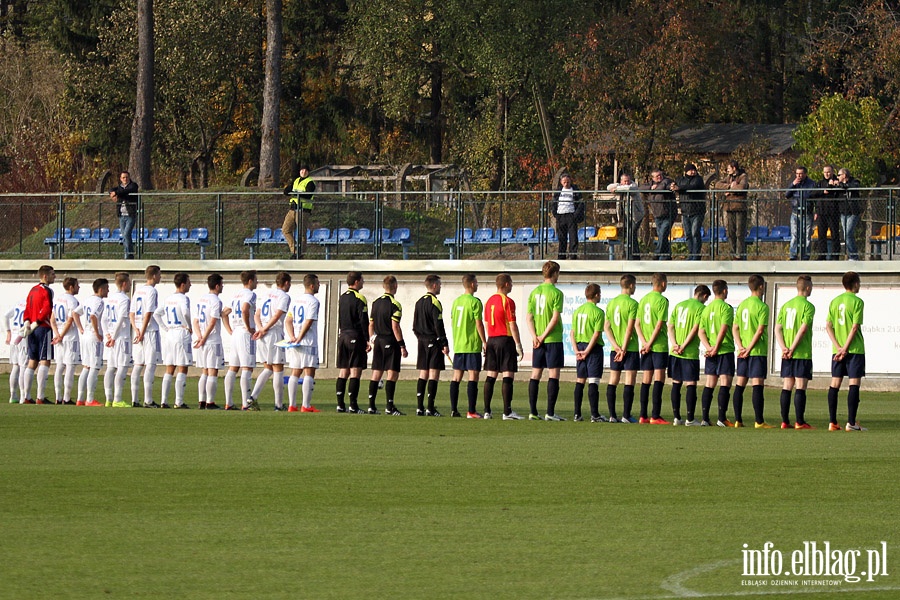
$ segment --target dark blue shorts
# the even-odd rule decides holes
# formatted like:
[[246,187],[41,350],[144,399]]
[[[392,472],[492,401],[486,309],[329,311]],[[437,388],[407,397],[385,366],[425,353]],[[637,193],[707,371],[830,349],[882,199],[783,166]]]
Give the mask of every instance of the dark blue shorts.
[[668,371],[668,377],[674,381],[689,382],[695,382],[699,381],[700,375],[700,359],[692,359],[670,356]]
[[733,352],[725,354],[721,354],[714,357],[707,357],[704,369],[706,376],[719,376],[724,375],[733,376],[735,373],[735,354]]
[[647,354],[640,355],[640,371],[646,371],[662,369],[666,369],[668,363],[669,355],[667,352],[656,352],[652,351]]
[[736,366],[736,374],[741,377],[754,378],[766,378],[767,370],[767,356],[751,356],[746,358],[738,358]]
[[547,343],[545,342],[533,351],[532,368],[546,368],[550,369],[561,368],[564,366],[564,350],[562,342],[557,342]]
[[463,371],[481,371],[482,367],[482,357],[481,353],[456,353],[453,358],[453,369]]
[[44,361],[52,360],[54,355],[51,343],[53,337],[52,330],[48,327],[38,327],[26,338],[27,342],[27,350],[29,360]]
[[832,377],[846,377],[852,379],[865,377],[865,354],[848,354],[842,361],[838,362],[832,361]]
[[813,364],[811,359],[782,359],[781,368],[781,378],[800,378],[810,380],[813,378]]
[[[599,345],[595,345],[593,349],[586,359],[577,361],[576,366],[576,375],[578,379],[597,378],[601,378],[603,374],[603,347]],[[577,344],[577,350],[584,350],[588,344],[583,342]]]
[[640,364],[640,354],[636,351],[626,351],[622,361],[617,363],[614,359],[615,355],[615,351],[610,351],[610,371],[638,371]]

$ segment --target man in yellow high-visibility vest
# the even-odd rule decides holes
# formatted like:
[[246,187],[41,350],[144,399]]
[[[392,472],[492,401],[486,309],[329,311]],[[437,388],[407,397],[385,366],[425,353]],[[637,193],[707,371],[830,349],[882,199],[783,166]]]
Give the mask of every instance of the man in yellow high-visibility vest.
[[[315,183],[309,175],[309,168],[304,165],[299,169],[299,175],[290,186],[285,188],[284,194],[290,196],[290,208],[285,217],[282,227],[282,231],[291,253],[292,258],[303,258],[306,248],[306,223],[313,206],[313,194],[316,188]],[[294,233],[298,228],[300,245],[298,250],[294,237]]]

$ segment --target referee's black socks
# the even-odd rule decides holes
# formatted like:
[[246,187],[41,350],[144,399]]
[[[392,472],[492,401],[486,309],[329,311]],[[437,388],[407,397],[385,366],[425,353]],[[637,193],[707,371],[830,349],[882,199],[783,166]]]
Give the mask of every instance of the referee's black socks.
[[345,403],[344,399],[347,383],[347,378],[336,378],[336,388],[337,406],[344,411],[345,407]]
[[416,395],[417,405],[417,410],[424,412],[426,406],[424,405],[427,380],[422,378],[418,378],[417,381]]

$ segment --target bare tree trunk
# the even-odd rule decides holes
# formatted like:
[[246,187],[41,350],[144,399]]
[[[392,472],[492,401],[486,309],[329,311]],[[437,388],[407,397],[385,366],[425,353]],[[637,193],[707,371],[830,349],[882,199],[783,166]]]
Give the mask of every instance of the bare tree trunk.
[[151,170],[152,135],[154,115],[154,34],[153,0],[138,0],[138,60],[135,114],[132,125],[129,164],[129,170],[134,180],[145,190],[153,189]]
[[433,63],[431,67],[431,96],[430,100],[431,110],[431,129],[429,137],[430,155],[431,164],[440,164],[442,161],[442,126],[443,122],[442,107],[442,81],[443,77],[442,66],[437,63]]
[[258,184],[259,188],[269,188],[277,186],[280,175],[280,113],[282,52],[283,44],[282,21],[282,0],[266,0],[267,20],[267,36],[265,68],[265,79],[263,97],[262,136],[260,156],[260,170]]

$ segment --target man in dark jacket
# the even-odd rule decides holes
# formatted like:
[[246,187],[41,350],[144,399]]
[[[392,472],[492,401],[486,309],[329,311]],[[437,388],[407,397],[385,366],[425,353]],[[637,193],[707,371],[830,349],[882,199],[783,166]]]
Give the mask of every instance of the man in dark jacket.
[[581,193],[576,185],[572,184],[572,180],[568,172],[560,175],[560,189],[554,196],[551,211],[556,220],[558,242],[558,259],[577,259],[578,241],[578,224],[584,220],[585,208]]
[[803,166],[796,166],[795,171],[795,178],[784,196],[791,201],[791,208],[790,227],[791,237],[789,249],[790,255],[790,260],[808,260],[809,256],[812,225],[812,204],[811,199],[812,190],[816,188],[816,184],[807,176],[807,168]]
[[[836,189],[840,184],[832,165],[824,165],[823,170],[823,179],[816,183],[819,190],[812,193],[811,197],[817,198],[815,223],[817,231],[817,251],[819,260],[837,260],[840,254],[839,215],[837,197],[840,192]],[[831,242],[829,245],[828,233],[829,229],[831,233]]]
[[645,193],[645,198],[656,223],[657,236],[656,255],[656,260],[671,260],[671,253],[670,232],[677,213],[675,198],[671,190],[672,180],[664,175],[662,170],[657,169],[651,172],[651,181],[638,188]]
[[860,182],[852,176],[848,169],[842,167],[838,172],[838,185],[839,189],[836,193],[837,199],[837,207],[848,260],[860,260],[856,242],[855,230],[864,211],[864,204],[859,195]]
[[138,199],[135,195],[138,191],[138,185],[130,179],[130,174],[126,171],[122,171],[119,177],[120,184],[110,191],[110,197],[116,200],[125,259],[134,259],[134,245],[131,237],[136,221],[138,206]]
[[698,173],[696,166],[692,163],[688,163],[685,167],[685,175],[674,182],[671,187],[671,191],[679,193],[679,201],[688,253],[688,260],[700,260],[702,251],[701,228],[706,212],[706,188],[704,180]]

